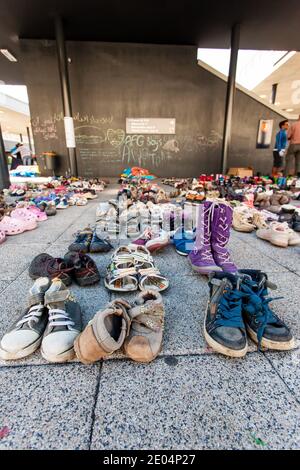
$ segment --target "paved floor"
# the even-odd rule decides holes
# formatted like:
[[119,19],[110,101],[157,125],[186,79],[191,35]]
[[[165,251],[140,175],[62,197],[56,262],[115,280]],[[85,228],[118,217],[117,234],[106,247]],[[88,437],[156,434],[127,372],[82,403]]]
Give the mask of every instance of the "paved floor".
[[[163,352],[151,365],[139,365],[124,358],[120,355],[88,367],[75,362],[59,365],[50,365],[37,353],[25,360],[11,363],[0,363],[0,449],[281,449],[295,449],[300,447],[300,350],[287,353],[258,353],[253,343],[245,360],[228,359],[208,351],[203,338],[201,328],[208,292],[206,279],[192,272],[187,259],[179,257],[171,246],[156,257],[157,265],[170,279],[170,289],[164,295],[166,310],[166,323]],[[96,200],[85,207],[73,207],[42,223],[37,230],[9,238],[0,248],[0,336],[24,307],[28,290],[32,283],[26,270],[33,257],[43,251],[58,256],[64,254],[74,232],[95,221]],[[276,302],[276,309],[291,326],[296,337],[300,338],[299,306],[300,278],[299,248],[279,249],[256,238],[255,234],[244,234],[233,232],[230,243],[233,258],[240,267],[263,268],[278,286],[278,294],[286,297]],[[85,323],[114,296],[104,289],[103,280],[101,285],[87,288],[71,287],[81,305]],[[103,276],[109,255],[93,256]],[[115,196],[117,186],[112,185],[100,195],[100,200]]]

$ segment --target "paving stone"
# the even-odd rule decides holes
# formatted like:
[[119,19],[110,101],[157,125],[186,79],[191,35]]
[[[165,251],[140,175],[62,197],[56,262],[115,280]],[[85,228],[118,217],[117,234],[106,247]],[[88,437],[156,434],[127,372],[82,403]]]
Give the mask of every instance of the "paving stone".
[[0,293],[9,285],[11,281],[9,281],[1,280],[0,283]]
[[[232,237],[228,245],[233,260],[239,269],[259,269],[270,272],[286,272],[287,270],[282,265],[278,264],[276,257],[273,259],[267,256],[266,257],[262,251],[258,252],[249,242],[247,243],[243,241],[236,237]],[[251,241],[251,235],[250,238]]]
[[271,364],[277,372],[289,389],[295,396],[300,404],[300,349],[299,347],[293,351],[285,352],[269,351],[264,353],[265,357],[269,360]]
[[[17,245],[13,244],[5,243],[0,246],[0,280],[14,280],[19,275],[27,268],[34,257],[41,252],[45,251],[48,245],[42,243],[40,244],[35,244],[23,245],[22,238],[20,238],[20,244]],[[18,237],[22,237],[22,234]]]
[[[279,270],[283,271],[288,270],[300,273],[300,246],[283,248],[277,247],[266,241],[262,240],[257,237],[255,231],[249,234],[241,233],[236,232],[232,230],[233,233],[238,234],[234,237],[249,245],[252,256],[255,261],[262,256],[264,260],[269,259],[268,264],[275,262],[279,265]],[[253,257],[254,252],[259,256]]]
[[[262,439],[268,449],[298,449],[300,444],[300,406],[278,376],[276,372],[261,354],[255,353],[242,360],[234,360],[212,355],[206,355],[193,357],[161,358],[150,364],[142,365],[127,361],[106,361],[103,366],[93,429],[92,449],[247,449],[263,448],[255,443],[254,437]],[[111,384],[115,384],[112,392]]]
[[0,369],[0,421],[2,427],[7,426],[10,434],[0,440],[0,449],[58,449],[88,449],[90,433],[92,424],[92,413],[99,372],[99,366],[86,366],[74,364],[62,365],[32,366],[23,367],[5,368]]

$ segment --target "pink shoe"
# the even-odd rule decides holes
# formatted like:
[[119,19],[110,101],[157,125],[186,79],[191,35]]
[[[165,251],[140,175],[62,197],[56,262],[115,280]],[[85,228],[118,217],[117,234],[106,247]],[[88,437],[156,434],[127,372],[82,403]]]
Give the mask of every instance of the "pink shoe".
[[30,205],[26,210],[35,216],[36,220],[40,221],[39,222],[47,220],[47,214],[44,212],[43,212],[37,207],[33,205]]
[[34,214],[29,213],[31,212],[26,209],[15,209],[15,210],[11,212],[11,218],[18,220],[19,220],[24,224],[25,230],[32,230],[36,228],[37,228],[37,220],[34,215]]
[[15,219],[8,216],[4,216],[0,222],[0,231],[2,231],[7,235],[16,235],[22,233],[26,230],[24,226],[24,225],[20,219]]
[[5,241],[6,237],[5,232],[2,230],[0,230],[0,244],[1,244]]

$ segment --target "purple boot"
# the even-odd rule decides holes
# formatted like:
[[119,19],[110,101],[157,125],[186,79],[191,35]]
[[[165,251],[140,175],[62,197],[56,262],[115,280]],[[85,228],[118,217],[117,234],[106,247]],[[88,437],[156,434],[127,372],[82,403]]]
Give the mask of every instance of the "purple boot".
[[203,204],[199,205],[198,210],[198,216],[196,232],[196,239],[195,243],[194,248],[189,255],[189,259],[191,263],[194,270],[202,274],[209,274],[216,271],[221,271],[221,268],[217,266],[213,257],[211,249],[211,216],[212,202],[206,200]]
[[211,241],[213,257],[217,265],[221,267],[223,271],[231,273],[235,273],[237,270],[237,268],[233,262],[231,261],[229,252],[226,247],[230,237],[230,229],[232,222],[232,217],[233,211],[231,207],[225,204],[219,203],[215,203],[213,210],[211,211],[212,215],[212,232]]

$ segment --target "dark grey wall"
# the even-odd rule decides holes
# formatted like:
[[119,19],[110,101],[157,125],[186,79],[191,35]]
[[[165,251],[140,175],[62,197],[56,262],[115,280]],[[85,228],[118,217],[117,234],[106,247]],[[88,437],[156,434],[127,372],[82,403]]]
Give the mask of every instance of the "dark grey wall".
[[[206,172],[218,172],[220,167],[224,104],[226,88],[225,82],[199,66],[196,59],[197,48],[185,46],[160,46],[148,45],[68,42],[68,54],[72,61],[69,65],[79,173],[86,176],[111,176],[119,174],[125,166],[142,165],[160,176],[191,176]],[[48,41],[22,40],[22,64],[29,95],[35,145],[38,153],[47,150],[54,150],[61,156],[59,172],[65,172],[68,167],[65,144],[61,98],[58,76],[55,43]],[[269,172],[272,165],[272,149],[256,150],[256,138],[259,118],[274,119],[274,133],[281,116],[237,90],[236,96],[230,166],[254,166],[257,171]],[[125,117],[176,117],[176,135],[130,136],[125,133]]]

